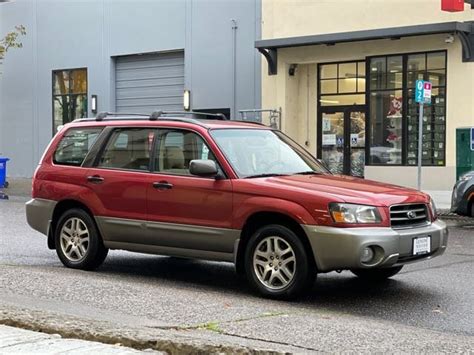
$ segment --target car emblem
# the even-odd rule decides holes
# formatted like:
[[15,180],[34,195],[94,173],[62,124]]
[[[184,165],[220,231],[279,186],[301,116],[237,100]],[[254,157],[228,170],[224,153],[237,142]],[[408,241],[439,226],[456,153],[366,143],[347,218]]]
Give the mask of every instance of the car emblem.
[[416,212],[412,211],[408,211],[410,212],[407,212],[407,216],[409,219],[413,219],[417,217],[417,216]]

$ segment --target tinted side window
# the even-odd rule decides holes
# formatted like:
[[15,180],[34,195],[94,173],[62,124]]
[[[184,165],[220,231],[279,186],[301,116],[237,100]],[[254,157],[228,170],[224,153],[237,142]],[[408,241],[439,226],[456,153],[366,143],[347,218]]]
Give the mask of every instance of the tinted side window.
[[174,174],[187,175],[191,175],[189,171],[189,165],[192,160],[197,159],[212,160],[217,162],[215,157],[201,137],[195,133],[186,131],[174,130],[163,130],[160,134],[156,144],[155,165],[155,171]]
[[125,129],[118,129],[113,132],[100,159],[98,166],[105,168],[148,171],[149,170],[152,145],[155,133],[155,130],[150,128],[129,128]]
[[102,129],[93,128],[85,129],[69,129],[63,137],[58,145],[53,158],[54,163],[60,165],[81,166],[87,154],[92,146],[95,142],[102,130]]

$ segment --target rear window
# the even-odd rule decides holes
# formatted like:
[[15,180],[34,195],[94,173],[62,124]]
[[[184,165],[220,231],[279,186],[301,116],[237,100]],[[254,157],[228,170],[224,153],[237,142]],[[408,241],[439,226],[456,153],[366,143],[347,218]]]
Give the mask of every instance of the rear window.
[[54,163],[60,165],[81,166],[88,152],[97,139],[102,130],[101,128],[87,128],[83,129],[72,129],[66,132],[59,144],[53,158]]

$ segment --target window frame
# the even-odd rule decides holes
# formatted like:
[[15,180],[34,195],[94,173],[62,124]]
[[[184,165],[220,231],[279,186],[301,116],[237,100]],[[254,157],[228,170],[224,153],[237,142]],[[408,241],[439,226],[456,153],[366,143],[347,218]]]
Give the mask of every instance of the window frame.
[[[150,152],[149,162],[147,170],[133,169],[120,168],[114,167],[108,167],[100,166],[99,164],[106,151],[107,146],[113,137],[115,132],[120,130],[141,129],[145,129],[157,131],[160,127],[146,126],[109,126],[105,134],[104,138],[101,142],[100,149],[97,150],[97,153],[91,163],[91,168],[98,169],[118,171],[132,172],[143,173],[147,173],[151,172],[151,167],[153,156],[153,151]],[[153,149],[155,140],[157,136],[155,135],[150,149]]]
[[[51,72],[51,77],[52,109],[52,131],[53,137],[57,133],[55,125],[55,98],[64,96],[69,97],[74,97],[82,95],[86,95],[86,102],[87,106],[86,109],[87,117],[89,114],[89,102],[88,98],[89,86],[89,71],[87,67],[74,67],[76,68],[53,69]],[[71,72],[77,70],[86,70],[86,93],[81,93],[55,94],[55,74],[61,72]]]
[[[156,154],[159,153],[156,146],[158,143],[158,138],[162,136],[161,134],[157,134],[154,138],[152,149],[152,153],[151,158],[150,171],[152,174],[177,177],[197,178],[215,180],[215,177],[210,177],[200,176],[189,174],[184,174],[174,173],[163,171],[155,171]],[[225,171],[222,167],[222,165],[217,155],[203,135],[196,131],[191,129],[179,127],[156,127],[162,131],[181,131],[189,133],[193,133],[200,137],[206,145],[210,152],[214,155],[218,170],[220,172],[224,179],[228,179],[227,173]]]
[[[210,179],[215,180],[213,177],[207,177],[192,175],[174,174],[154,171],[154,164],[156,152],[156,145],[160,134],[158,134],[160,130],[176,130],[190,132],[194,133],[202,139],[212,153],[216,158],[216,162],[218,166],[218,170],[223,173],[221,179],[228,179],[228,176],[221,163],[217,155],[203,135],[195,130],[189,128],[185,128],[173,126],[166,127],[149,125],[141,126],[109,126],[104,128],[94,145],[97,148],[92,147],[84,160],[83,165],[87,162],[89,168],[108,170],[132,172],[179,177]],[[135,129],[146,129],[155,130],[157,133],[154,137],[151,148],[150,160],[148,170],[142,170],[106,167],[99,166],[100,160],[105,152],[105,150],[115,131],[126,129]],[[95,153],[90,159],[91,152]]]
[[[54,166],[63,166],[68,167],[79,168],[88,167],[89,158],[92,152],[96,150],[99,145],[100,147],[103,142],[103,140],[105,129],[101,126],[87,126],[83,127],[72,127],[66,130],[57,143],[51,156],[51,164]],[[65,138],[67,134],[73,131],[82,131],[89,130],[99,130],[98,135],[96,139],[92,145],[88,150],[82,161],[80,165],[61,163],[56,162],[56,153],[57,153],[61,143]]]
[[[428,73],[427,62],[428,54],[437,53],[444,53],[445,57],[445,85],[433,87],[433,89],[444,89],[445,93],[444,108],[445,126],[443,142],[444,158],[444,165],[438,165],[432,164],[428,165],[422,164],[423,167],[446,167],[446,139],[447,117],[447,103],[448,81],[448,54],[446,49],[441,49],[437,50],[395,53],[366,56],[366,115],[367,119],[366,124],[366,157],[367,157],[365,165],[368,166],[393,167],[416,167],[417,165],[407,165],[408,155],[408,131],[407,114],[408,110],[409,90],[414,88],[408,88],[408,57],[412,55],[425,54],[425,68],[424,72]],[[402,136],[403,140],[402,145],[401,164],[380,164],[372,163],[370,157],[370,152],[371,146],[370,142],[371,136],[371,123],[370,96],[373,91],[377,92],[391,90],[396,91],[396,89],[378,89],[372,90],[370,84],[370,61],[374,58],[389,57],[402,56],[402,66],[403,80],[401,89],[403,98],[402,105]]]

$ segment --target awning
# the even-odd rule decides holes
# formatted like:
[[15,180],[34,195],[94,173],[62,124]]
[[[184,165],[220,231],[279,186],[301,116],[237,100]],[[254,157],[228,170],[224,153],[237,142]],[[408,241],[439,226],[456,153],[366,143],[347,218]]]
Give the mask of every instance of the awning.
[[462,45],[464,62],[474,62],[474,20],[467,22],[448,22],[418,25],[410,26],[396,27],[357,31],[315,35],[261,40],[255,41],[255,46],[265,57],[268,63],[268,74],[273,75],[277,73],[277,52],[279,48],[284,48],[319,45],[334,45],[339,43],[343,43],[387,39],[399,39],[403,37],[408,37],[430,35],[448,33],[458,35]]

